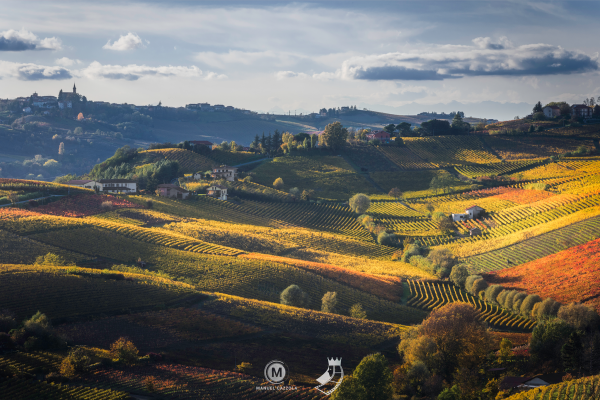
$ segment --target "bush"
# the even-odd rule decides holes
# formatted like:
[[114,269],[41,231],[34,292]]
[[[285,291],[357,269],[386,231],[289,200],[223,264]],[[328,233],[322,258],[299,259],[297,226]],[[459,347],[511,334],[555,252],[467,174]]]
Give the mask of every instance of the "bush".
[[404,262],[409,263],[411,258],[416,255],[420,255],[422,250],[421,245],[420,247],[420,242],[416,241],[415,243],[409,244],[407,247],[405,243],[405,248],[401,261]]
[[138,350],[133,343],[126,338],[122,337],[115,342],[111,345],[110,349],[110,353],[113,358],[114,359],[129,365],[134,364],[138,359]]
[[365,319],[367,318],[367,314],[360,303],[357,303],[352,306],[349,311],[351,317],[359,319]]
[[534,317],[539,320],[547,317],[556,316],[561,304],[557,302],[551,298],[545,298],[542,302],[538,303],[534,306],[533,313]]
[[147,199],[149,200],[146,200],[146,206],[148,209],[152,209],[153,207],[153,201],[151,199]]
[[598,323],[598,315],[593,307],[576,303],[571,303],[571,304],[561,306],[557,314],[558,318],[565,321],[568,324],[578,330],[584,330]]
[[518,293],[514,296],[513,300],[513,304],[512,308],[513,312],[518,313],[520,312],[521,305],[523,301],[527,296],[527,294],[523,293]]
[[467,269],[464,265],[460,264],[459,265],[455,265],[452,269],[450,276],[450,280],[457,286],[463,289],[465,288],[465,284],[466,280],[469,275],[469,273]]
[[322,304],[321,311],[324,312],[331,313],[335,313],[336,311],[337,299],[337,293],[335,292],[326,292],[322,299]]
[[503,287],[499,285],[492,285],[485,289],[485,299],[490,302],[495,303],[497,303],[497,298],[502,291],[503,291]]
[[378,244],[383,245],[390,246],[394,246],[397,240],[396,237],[397,236],[393,233],[389,233],[385,231],[383,231],[378,234],[377,239]]
[[480,275],[470,275],[466,278],[465,283],[465,288],[469,293],[474,294],[476,294],[476,292],[474,293],[472,290],[473,284],[476,280],[481,279],[482,279],[482,276]]
[[421,269],[422,270],[431,274],[435,274],[435,272],[436,272],[431,263],[428,259],[420,255],[414,255],[410,257],[409,263],[414,266]]
[[44,256],[40,256],[36,258],[36,263],[34,264],[39,265],[63,266],[66,265],[66,261],[60,256],[57,255],[53,253],[49,253]]
[[296,307],[307,307],[309,304],[309,298],[307,294],[297,285],[294,284],[289,286],[281,293],[280,298],[281,304],[288,305]]
[[113,203],[110,201],[105,201],[101,203],[101,209],[105,211],[109,211],[112,210],[113,206]]
[[295,197],[295,198],[299,198],[301,193],[299,189],[296,187],[294,187],[289,190],[289,193]]
[[540,296],[533,294],[529,294],[531,295],[526,296],[521,304],[520,309],[520,314],[525,317],[529,317],[533,316],[531,314],[535,304],[541,302],[542,300]]
[[364,194],[360,193],[354,195],[349,201],[349,206],[354,212],[358,214],[362,214],[367,211],[370,206],[370,198]]
[[485,290],[488,286],[487,282],[482,278],[479,278],[473,282],[472,289],[472,294],[477,295],[479,295],[480,292]]
[[436,271],[441,268],[447,269],[449,272],[456,262],[456,260],[452,253],[449,249],[442,248],[440,249],[436,249],[430,252],[428,256],[428,260],[432,263]]
[[69,377],[73,377],[77,373],[84,372],[88,368],[91,363],[91,358],[88,351],[84,348],[80,347],[75,347],[77,348],[71,350],[66,358],[64,358],[61,364],[60,369],[60,373],[64,376]]
[[284,183],[282,178],[278,177],[273,183],[273,186],[274,188],[279,190],[283,188],[284,184]]

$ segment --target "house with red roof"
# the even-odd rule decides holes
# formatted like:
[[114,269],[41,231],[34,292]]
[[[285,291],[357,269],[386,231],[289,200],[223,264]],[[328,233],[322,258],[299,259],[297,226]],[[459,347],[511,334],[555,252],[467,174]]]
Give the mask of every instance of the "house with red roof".
[[552,106],[547,106],[543,108],[544,115],[548,118],[550,118],[561,115],[560,109],[561,108],[555,105],[554,105]]
[[368,140],[378,140],[382,142],[383,143],[389,143],[391,137],[389,133],[385,131],[375,131],[368,134],[366,136]]
[[593,114],[593,108],[583,104],[577,104],[571,106],[572,114],[573,116],[584,118],[584,119],[591,118]]

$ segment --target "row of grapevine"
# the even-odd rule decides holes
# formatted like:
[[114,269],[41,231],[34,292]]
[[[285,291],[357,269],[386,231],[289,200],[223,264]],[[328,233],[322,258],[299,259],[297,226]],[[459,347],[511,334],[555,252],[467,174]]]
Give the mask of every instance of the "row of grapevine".
[[439,167],[431,162],[425,161],[415,154],[407,147],[379,146],[377,149],[386,157],[403,170],[418,169],[434,169]]
[[118,391],[110,389],[101,389],[93,387],[79,386],[74,386],[63,384],[57,384],[37,381],[32,379],[17,378],[5,379],[0,378],[0,396],[7,399],[24,399],[73,400],[123,400],[131,398],[129,394],[122,391]]
[[216,163],[212,160],[206,157],[188,150],[176,148],[169,149],[163,149],[147,150],[140,153],[141,157],[150,156],[154,162],[162,158],[171,160],[175,160],[179,162],[180,171],[186,173],[203,172],[211,169]]
[[487,164],[501,161],[498,158],[487,150],[479,138],[474,136],[440,136],[438,137],[408,138],[403,139],[407,147],[423,160],[443,166],[462,164]]
[[501,175],[510,174],[522,169],[534,167],[543,162],[543,160],[530,159],[530,160],[509,161],[507,162],[496,163],[481,165],[467,165],[455,166],[455,170],[459,173],[470,178],[474,178],[482,176]]
[[457,302],[461,302],[470,303],[481,312],[481,318],[491,326],[496,328],[503,329],[532,330],[535,324],[534,321],[511,314],[495,305],[491,305],[457,288],[452,283],[407,280],[411,295],[411,298],[406,305],[421,308],[427,310],[434,310],[450,303]]
[[100,218],[90,218],[86,220],[92,225],[113,231],[130,238],[148,243],[199,253],[226,255],[237,255],[243,253],[243,251],[227,247],[205,242],[172,232],[157,228],[147,228],[111,222]]
[[600,216],[588,219],[538,236],[519,243],[496,250],[473,256],[466,259],[472,272],[488,272],[508,268],[550,255],[574,246],[582,244],[600,237]]
[[422,217],[422,214],[420,212],[408,207],[401,203],[397,201],[372,201],[370,206],[367,212],[370,215],[377,216],[381,215],[393,217]]

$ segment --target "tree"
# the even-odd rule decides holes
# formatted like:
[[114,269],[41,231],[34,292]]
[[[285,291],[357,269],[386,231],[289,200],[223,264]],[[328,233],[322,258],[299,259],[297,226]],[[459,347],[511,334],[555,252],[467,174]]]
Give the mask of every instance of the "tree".
[[392,246],[393,246],[396,240],[396,235],[393,233],[387,232],[384,230],[378,234],[377,239],[377,243],[381,245]]
[[463,119],[461,115],[461,113],[458,113],[454,115],[451,126],[454,131],[458,134],[462,134],[468,132],[470,129],[470,124],[463,121]]
[[451,132],[451,127],[449,121],[433,119],[428,121],[421,123],[421,128],[425,131],[428,136],[434,136],[446,135]]
[[59,147],[58,154],[60,155],[64,155],[64,142],[60,142]]
[[296,198],[299,198],[300,196],[300,190],[296,187],[294,187],[289,190],[289,193]]
[[571,303],[571,304],[560,307],[557,316],[571,326],[579,330],[584,330],[598,322],[598,315],[593,307],[576,303]]
[[574,372],[580,370],[582,366],[583,348],[580,335],[576,332],[572,332],[568,339],[562,347],[561,350],[561,357],[564,367],[567,372]]
[[393,134],[396,128],[397,127],[393,124],[387,124],[383,129],[383,130],[391,135]]
[[281,304],[288,305],[296,307],[307,307],[309,303],[309,297],[298,285],[292,284],[283,291],[280,296],[280,300]]
[[480,314],[472,305],[464,303],[450,303],[431,312],[430,316],[423,322],[419,331],[419,335],[427,336],[432,339],[436,346],[437,351],[436,357],[438,361],[437,369],[444,378],[448,379],[460,368],[471,369],[479,367],[487,356],[492,342],[484,322],[480,319]]
[[401,122],[400,124],[396,125],[396,130],[398,130],[399,134],[399,136],[409,136],[411,133],[411,128],[410,130],[411,124],[406,122]]
[[273,187],[279,190],[283,188],[284,184],[282,178],[278,177],[273,183]]
[[529,343],[530,347],[530,351],[534,359],[538,362],[542,362],[554,360],[559,360],[561,357],[561,350],[563,345],[574,330],[564,321],[559,319],[538,322],[533,331]]
[[84,120],[84,118],[83,113],[79,113],[77,117],[77,120],[80,121]]
[[76,135],[81,135],[83,133],[83,129],[81,127],[77,127],[75,128],[73,133]]
[[111,345],[110,350],[111,356],[115,359],[129,365],[135,363],[138,359],[138,350],[135,345],[131,341],[124,337],[121,337],[115,342]]
[[402,191],[401,191],[396,187],[394,188],[393,188],[389,191],[388,196],[389,196],[396,199],[397,200],[399,200],[403,195]]
[[533,109],[533,113],[543,112],[543,108],[541,103],[539,100],[535,105]]
[[453,221],[448,217],[444,218],[441,218],[438,223],[438,227],[439,231],[443,234],[449,234],[455,231],[455,227]]
[[447,270],[447,274],[450,274],[451,269],[456,262],[456,258],[455,258],[450,250],[445,248],[437,248],[439,249],[432,250],[427,257],[434,267],[436,271],[439,269]]
[[488,301],[492,303],[497,303],[497,298],[499,295],[504,289],[502,286],[498,285],[491,285],[485,289],[485,297],[486,301]]
[[482,278],[481,278],[474,281],[471,290],[472,294],[476,296],[479,295],[479,292],[484,291],[488,286],[487,282]]
[[500,344],[499,357],[499,361],[500,363],[504,363],[508,361],[512,353],[513,344],[512,343],[508,338],[503,338]]
[[335,292],[326,292],[322,299],[322,306],[321,311],[329,313],[335,313],[336,311],[337,299],[337,293]]
[[450,275],[450,279],[453,283],[459,287],[464,289],[465,287],[465,282],[468,276],[469,276],[469,272],[466,267],[462,264],[458,264],[453,267]]
[[358,399],[375,399],[380,400],[391,399],[393,392],[392,382],[393,378],[392,373],[387,364],[387,361],[382,354],[376,353],[364,357],[354,371],[353,376],[359,389],[358,392],[362,394]]
[[542,300],[540,296],[533,294],[531,294],[526,297],[523,300],[520,307],[520,313],[525,317],[531,317],[531,314],[535,304],[541,302]]
[[18,202],[19,198],[19,195],[15,192],[10,192],[7,197],[9,201],[10,201],[12,205],[14,205]]
[[539,320],[545,318],[545,317],[556,316],[561,304],[557,302],[551,298],[545,298],[541,303],[537,304],[536,303],[537,307],[534,306],[534,317]]
[[360,303],[357,303],[352,306],[349,311],[351,317],[359,319],[366,319],[367,317],[366,311],[365,311]]
[[362,214],[367,211],[370,206],[370,198],[364,194],[360,193],[354,195],[349,201],[349,205],[352,210],[353,211],[358,214]]
[[335,390],[331,396],[330,400],[361,400],[366,399],[366,394],[363,389],[358,383],[356,379],[351,375],[345,376],[340,386]]
[[335,151],[341,148],[346,144],[346,140],[348,135],[347,129],[342,126],[340,122],[334,122],[326,126],[323,132],[320,137],[324,146],[329,148]]

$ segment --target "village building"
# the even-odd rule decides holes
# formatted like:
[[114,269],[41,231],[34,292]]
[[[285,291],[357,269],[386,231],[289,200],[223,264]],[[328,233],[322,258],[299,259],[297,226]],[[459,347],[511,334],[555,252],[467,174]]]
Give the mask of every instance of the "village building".
[[72,180],[65,183],[65,184],[70,186],[74,186],[91,189],[94,189],[95,186],[99,186],[99,185],[96,181],[92,180]]
[[209,187],[208,187],[206,192],[208,196],[209,196],[222,200],[227,200],[227,187],[220,185],[213,185]]
[[466,209],[464,213],[452,213],[452,220],[455,222],[459,222],[464,221],[470,219],[475,219],[482,215],[485,211],[484,209],[476,205],[474,205]]
[[190,145],[197,146],[206,146],[210,149],[212,150],[213,143],[209,141],[189,141]]
[[103,179],[97,181],[99,191],[106,193],[117,194],[131,194],[137,192],[137,185],[136,181],[132,180],[122,179]]
[[189,191],[181,187],[174,184],[160,184],[157,188],[157,192],[159,196],[163,197],[167,197],[181,199],[187,199],[190,195]]
[[560,109],[560,107],[559,107],[555,105],[551,106],[547,106],[543,108],[543,112],[546,118],[551,118],[562,115],[561,114]]
[[225,165],[221,165],[221,166],[213,168],[213,172],[211,175],[212,178],[217,179],[224,179],[228,181],[235,181],[237,174],[237,169],[236,167],[232,167]]
[[376,131],[366,135],[366,136],[368,140],[379,140],[383,143],[389,143],[391,135],[387,132],[383,131]]
[[572,114],[573,116],[580,117],[585,119],[590,118],[593,116],[593,108],[583,104],[577,104],[571,106]]

